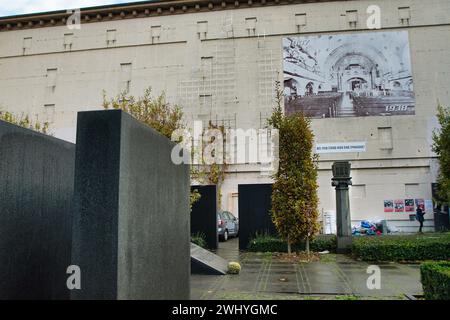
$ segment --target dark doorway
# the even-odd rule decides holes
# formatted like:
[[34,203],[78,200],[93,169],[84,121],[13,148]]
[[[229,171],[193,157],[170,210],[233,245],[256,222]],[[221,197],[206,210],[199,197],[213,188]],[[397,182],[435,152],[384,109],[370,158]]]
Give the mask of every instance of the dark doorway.
[[277,235],[276,230],[271,218],[270,212],[271,208],[271,204],[272,184],[247,184],[243,185],[238,185],[239,207],[239,224],[240,222],[239,247],[240,250],[247,250],[249,242],[257,233],[264,234]]
[[435,227],[435,231],[442,232],[450,230],[450,224],[449,207],[443,204],[444,201],[442,201],[439,199],[437,191],[438,185],[437,183],[432,183],[432,190],[434,218]]
[[363,89],[363,85],[368,82],[365,80],[361,78],[353,78],[349,80],[351,87],[351,91],[354,91]]
[[311,82],[307,84],[305,88],[306,89],[305,94],[306,95],[313,95],[314,91],[313,87],[313,83]]
[[202,233],[205,237],[207,249],[216,250],[218,247],[217,216],[217,210],[216,205],[217,201],[216,186],[212,185],[206,186],[192,186],[191,190],[197,189],[201,196],[201,198],[192,206],[191,219],[191,234]]

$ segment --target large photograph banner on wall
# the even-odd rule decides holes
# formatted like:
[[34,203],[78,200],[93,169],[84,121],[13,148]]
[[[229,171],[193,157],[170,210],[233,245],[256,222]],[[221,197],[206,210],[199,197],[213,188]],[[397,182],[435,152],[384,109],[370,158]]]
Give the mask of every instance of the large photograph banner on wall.
[[287,114],[302,112],[308,117],[317,118],[403,115],[415,115],[415,103],[411,65],[409,42],[407,31],[391,31],[389,32],[379,32],[327,35],[300,37],[288,37],[283,39],[284,79],[285,107]]

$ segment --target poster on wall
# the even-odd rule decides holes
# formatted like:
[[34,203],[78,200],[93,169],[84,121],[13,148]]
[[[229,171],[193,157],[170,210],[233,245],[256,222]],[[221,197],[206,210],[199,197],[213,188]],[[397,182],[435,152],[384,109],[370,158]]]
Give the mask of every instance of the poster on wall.
[[414,199],[405,199],[405,212],[414,212],[415,210]]
[[415,203],[416,207],[417,207],[421,206],[424,211],[425,207],[425,203],[424,199],[415,199]]
[[404,212],[405,206],[404,200],[402,199],[398,199],[394,201],[394,211],[397,212]]
[[408,115],[415,115],[415,102],[411,64],[409,40],[407,31],[381,31],[350,34],[340,34],[283,38],[283,58],[285,103],[286,115],[302,111],[306,116],[314,118]]
[[393,200],[384,200],[384,212],[394,212],[394,204]]

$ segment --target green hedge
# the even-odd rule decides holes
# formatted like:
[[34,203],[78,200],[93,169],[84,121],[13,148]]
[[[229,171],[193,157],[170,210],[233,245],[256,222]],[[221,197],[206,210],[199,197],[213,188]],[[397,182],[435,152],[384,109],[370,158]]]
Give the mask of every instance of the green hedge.
[[446,261],[440,262],[426,262],[420,265],[421,278],[425,299],[430,300],[450,300],[450,262]]
[[[274,236],[264,235],[256,235],[254,239],[249,242],[248,251],[255,252],[287,252],[287,244],[282,240]],[[310,250],[318,252],[327,250],[333,253],[336,249],[336,237],[333,235],[320,235],[313,239],[310,243]],[[300,243],[292,246],[292,251],[305,251],[305,243]]]
[[415,235],[402,236],[398,235],[388,236],[358,237],[353,237],[352,252],[355,257],[367,261],[412,261],[435,260],[446,260],[450,259],[450,233],[445,234]]

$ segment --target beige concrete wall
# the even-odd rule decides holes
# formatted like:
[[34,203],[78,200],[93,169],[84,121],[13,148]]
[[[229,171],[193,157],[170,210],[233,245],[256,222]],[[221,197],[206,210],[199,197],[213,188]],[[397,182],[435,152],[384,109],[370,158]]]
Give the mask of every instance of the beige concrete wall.
[[[70,30],[64,26],[0,32],[0,106],[17,113],[25,113],[49,122],[56,136],[73,141],[75,136],[76,111],[101,109],[102,89],[110,96],[117,94],[123,87],[122,81],[129,76],[131,94],[137,95],[150,85],[156,93],[165,91],[169,101],[180,104],[184,109],[188,125],[195,119],[208,120],[222,120],[239,128],[261,128],[273,105],[274,83],[276,79],[282,80],[282,37],[288,35],[308,35],[349,32],[367,32],[365,24],[367,7],[375,3],[381,7],[382,29],[408,30],[409,34],[416,103],[416,116],[403,116],[313,120],[312,125],[318,143],[350,141],[366,141],[367,151],[363,153],[330,154],[321,156],[319,180],[320,186],[320,209],[325,211],[334,209],[334,192],[330,185],[331,165],[333,160],[343,159],[352,160],[354,183],[367,186],[365,198],[351,198],[353,219],[388,218],[398,225],[407,224],[408,214],[385,215],[383,211],[383,199],[405,198],[405,184],[418,184],[416,198],[431,199],[431,184],[435,179],[436,170],[432,170],[431,133],[436,124],[434,115],[437,100],[450,105],[448,84],[450,77],[450,41],[446,41],[450,33],[450,0],[421,1],[417,0],[348,1],[300,4],[216,11],[82,24],[80,30]],[[222,207],[233,210],[233,196],[237,191],[237,183],[269,182],[268,177],[262,177],[251,168],[233,168],[223,188]],[[392,150],[381,150],[378,127],[392,127],[393,145]],[[359,18],[357,29],[350,29],[344,16],[347,10],[358,10]],[[398,7],[411,7],[411,18],[409,27],[400,25]],[[298,32],[295,20],[296,13],[307,13],[307,24]],[[255,36],[249,36],[245,18],[257,18]],[[207,21],[207,35],[200,40],[198,35],[199,21]],[[115,42],[107,44],[107,30],[116,30]],[[160,38],[152,40],[152,27],[161,26]],[[131,73],[123,75],[121,64],[132,63]],[[64,47],[65,37],[73,32],[71,49]],[[31,46],[24,50],[24,38],[32,37]],[[50,74],[56,69],[56,77]]]

